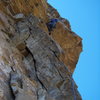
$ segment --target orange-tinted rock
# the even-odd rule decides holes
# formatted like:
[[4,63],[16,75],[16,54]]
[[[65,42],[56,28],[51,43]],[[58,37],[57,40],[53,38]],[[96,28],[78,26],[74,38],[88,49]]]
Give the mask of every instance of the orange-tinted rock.
[[[56,9],[55,9],[44,0],[1,0],[0,3],[0,100],[23,100],[21,99],[28,100],[74,100],[76,97],[76,100],[82,100],[80,95],[78,91],[77,92],[77,87],[74,81],[73,80],[72,75],[78,61],[80,52],[82,51],[82,39],[72,31],[68,20],[61,18],[59,13],[58,13]],[[59,20],[56,25],[55,28],[54,27],[50,33],[47,26],[47,24],[49,21],[54,18],[60,19]]]
[[55,29],[51,32],[51,36],[55,39],[53,40],[56,40],[64,51],[63,52],[60,58],[61,58],[62,62],[63,60],[66,65],[67,65],[71,72],[73,72],[76,66],[77,62],[79,58],[80,53],[82,50],[82,40],[81,42],[82,39],[80,37],[70,30],[69,29],[64,23],[60,22],[58,22]]

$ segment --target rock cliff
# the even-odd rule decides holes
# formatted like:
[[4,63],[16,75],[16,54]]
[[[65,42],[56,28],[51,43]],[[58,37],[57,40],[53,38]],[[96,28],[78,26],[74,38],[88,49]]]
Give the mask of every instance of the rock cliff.
[[[60,16],[56,9],[55,9],[50,5],[48,4],[46,0],[0,0],[0,100],[82,100],[80,95],[78,91],[77,90],[77,86],[74,81],[72,77],[72,75],[74,71],[79,58],[80,53],[82,50],[82,39],[71,30],[70,23],[65,19]],[[51,19],[55,19],[56,17],[57,21],[54,26],[53,20],[50,24]],[[48,26],[51,25],[52,27]]]

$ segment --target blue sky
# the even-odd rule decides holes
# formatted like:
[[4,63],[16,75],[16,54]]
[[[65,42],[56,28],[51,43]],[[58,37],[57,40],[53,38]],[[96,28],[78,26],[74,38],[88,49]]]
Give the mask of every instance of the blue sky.
[[48,2],[56,8],[59,12],[62,17],[66,18],[70,21],[72,29],[75,32],[80,36],[83,38],[83,52],[82,52],[76,69],[73,76],[78,86],[78,89],[83,99],[84,100],[100,100],[100,75],[99,77],[100,69],[100,0],[48,0]]

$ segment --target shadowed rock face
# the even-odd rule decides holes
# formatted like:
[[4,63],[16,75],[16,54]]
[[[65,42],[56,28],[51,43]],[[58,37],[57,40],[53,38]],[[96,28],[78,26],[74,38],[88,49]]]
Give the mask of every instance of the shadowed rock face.
[[[80,53],[82,50],[82,44],[81,40],[83,40],[73,32],[72,31],[69,23],[67,19],[61,18],[59,14],[56,9],[55,9],[44,0],[0,0],[0,100],[82,100],[80,95],[78,91],[77,92],[77,87],[72,77],[72,75],[76,66]],[[57,22],[55,27],[49,33],[48,29],[47,24],[52,18],[56,18],[60,21]]]

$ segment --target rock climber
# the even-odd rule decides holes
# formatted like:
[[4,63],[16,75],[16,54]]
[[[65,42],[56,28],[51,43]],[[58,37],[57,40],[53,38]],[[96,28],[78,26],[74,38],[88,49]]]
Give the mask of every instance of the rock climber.
[[57,27],[56,26],[56,23],[59,21],[56,17],[55,19],[51,19],[50,22],[47,23],[47,25],[49,32],[51,32],[53,28]]

